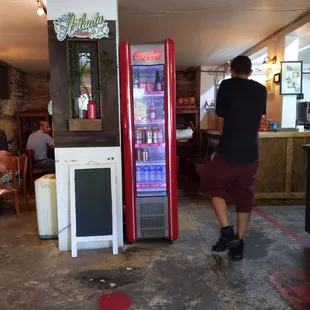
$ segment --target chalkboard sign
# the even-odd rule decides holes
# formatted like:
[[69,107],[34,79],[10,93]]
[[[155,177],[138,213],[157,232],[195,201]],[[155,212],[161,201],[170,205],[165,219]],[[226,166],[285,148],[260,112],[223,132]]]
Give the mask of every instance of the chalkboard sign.
[[95,169],[75,169],[75,188],[76,210],[76,236],[80,237],[99,236],[112,235],[112,207],[111,184],[111,168],[97,168]]

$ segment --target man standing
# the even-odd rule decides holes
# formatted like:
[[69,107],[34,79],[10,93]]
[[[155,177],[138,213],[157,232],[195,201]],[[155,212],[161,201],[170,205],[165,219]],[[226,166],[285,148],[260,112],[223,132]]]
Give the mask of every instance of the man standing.
[[0,175],[4,175],[7,171],[5,164],[5,157],[7,156],[8,150],[8,146],[7,137],[4,131],[0,129]]
[[[219,144],[215,154],[212,159],[208,173],[208,191],[212,198],[212,205],[214,209],[221,227],[221,235],[219,241],[211,248],[215,252],[221,252],[229,250],[229,256],[234,259],[243,259],[244,244],[243,240],[247,232],[250,220],[250,216],[253,200],[253,190],[258,164],[258,132],[261,118],[266,112],[266,106],[267,94],[266,87],[253,80],[248,79],[252,72],[252,67],[251,60],[245,56],[238,56],[232,61],[231,68],[231,79],[222,81],[218,93],[216,103],[216,112],[219,118],[223,118],[223,129]],[[231,195],[236,205],[237,219],[237,233],[235,234],[233,226],[230,226],[227,213],[227,206],[225,200],[227,192]]]
[[49,123],[43,120],[40,124],[40,129],[36,132],[31,134],[28,139],[27,144],[27,149],[34,150],[34,159],[33,166],[36,168],[42,169],[55,168],[55,161],[52,159],[47,157],[47,148],[54,148],[54,143],[52,138],[49,134],[51,130]]

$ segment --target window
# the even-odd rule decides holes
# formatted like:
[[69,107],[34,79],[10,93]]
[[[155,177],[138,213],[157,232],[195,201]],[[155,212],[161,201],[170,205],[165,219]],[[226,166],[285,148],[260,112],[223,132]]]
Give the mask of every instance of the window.
[[97,42],[87,42],[71,40],[69,43],[69,60],[70,68],[69,81],[72,106],[72,118],[76,119],[81,118],[86,118],[87,114],[87,105],[89,101],[94,101],[97,106],[97,118],[101,118],[100,113],[100,91],[99,80],[98,57],[98,47]]

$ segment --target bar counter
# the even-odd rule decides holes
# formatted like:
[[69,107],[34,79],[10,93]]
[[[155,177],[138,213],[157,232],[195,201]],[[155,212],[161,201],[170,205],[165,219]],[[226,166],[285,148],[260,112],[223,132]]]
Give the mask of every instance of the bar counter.
[[[303,132],[259,132],[259,142],[260,162],[257,174],[257,179],[255,187],[255,205],[266,204],[304,204],[306,195],[307,157],[307,152],[303,150],[303,145],[310,144],[310,130]],[[203,136],[214,142],[216,135],[219,139],[220,133],[216,131],[207,131],[202,132]]]

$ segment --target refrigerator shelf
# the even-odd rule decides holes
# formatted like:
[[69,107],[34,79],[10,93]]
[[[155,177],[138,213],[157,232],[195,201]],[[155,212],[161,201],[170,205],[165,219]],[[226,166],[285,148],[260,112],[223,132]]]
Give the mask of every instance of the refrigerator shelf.
[[152,120],[148,119],[149,120],[136,120],[133,122],[137,125],[141,125],[140,124],[142,125],[155,124],[155,125],[160,124],[164,124],[165,122],[165,120],[163,119],[156,119]]
[[135,147],[138,148],[154,147],[165,147],[165,143],[154,143],[150,144],[144,143],[142,144],[135,144]]
[[144,92],[143,97],[160,97],[164,96],[164,91],[161,91],[157,92],[149,93],[145,93]]
[[164,161],[150,161],[146,162],[140,161],[136,161],[136,166],[154,165],[166,165],[166,162]]
[[166,188],[166,184],[164,183],[137,183],[137,189],[157,189],[155,188],[161,189]]

